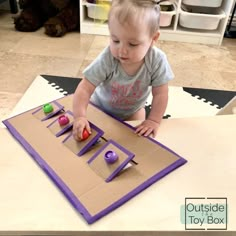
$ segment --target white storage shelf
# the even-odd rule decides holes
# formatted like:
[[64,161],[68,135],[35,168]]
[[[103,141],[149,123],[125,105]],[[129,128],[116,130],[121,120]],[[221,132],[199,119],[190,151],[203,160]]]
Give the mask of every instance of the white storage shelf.
[[[161,12],[163,21],[161,26],[166,26],[160,28],[161,33],[160,40],[188,42],[197,43],[221,45],[224,35],[225,30],[231,10],[233,6],[234,0],[174,0],[174,7],[173,11],[167,12]],[[84,1],[80,1],[80,30],[81,34],[86,34],[109,35],[108,27],[104,15],[102,20],[94,19],[88,16],[88,5],[86,0],[82,0]],[[201,15],[194,12],[194,11],[190,13],[186,11],[186,6],[189,11],[189,9],[193,10],[197,7],[197,10],[202,9]],[[209,25],[204,25],[207,21]],[[110,0],[102,0],[105,1],[112,1]],[[208,13],[213,12],[213,15]],[[185,23],[184,20],[188,20]],[[191,20],[193,21],[191,26]]]

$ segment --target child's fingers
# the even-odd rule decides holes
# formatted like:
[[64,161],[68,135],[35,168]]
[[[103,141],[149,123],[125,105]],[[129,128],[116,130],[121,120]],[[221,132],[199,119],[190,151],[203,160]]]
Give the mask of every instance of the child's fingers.
[[87,123],[85,127],[86,129],[89,133],[90,135],[91,133],[91,128],[88,122]]
[[75,140],[79,141],[79,134],[77,129],[75,128],[73,128],[73,136]]
[[140,136],[147,136],[151,134],[153,130],[152,128],[144,126],[141,126],[137,128],[135,132],[137,134]]
[[83,140],[83,132],[86,126],[85,124],[80,124],[78,131],[78,135],[81,141],[82,138]]
[[136,129],[135,128],[135,133],[138,133],[142,130],[143,126],[141,125],[139,125],[135,127]]
[[157,136],[158,130],[159,129],[154,129],[153,132],[153,138],[155,138]]
[[147,129],[143,134],[143,136],[147,137],[148,136],[152,134],[153,130],[152,128],[147,128]]
[[74,123],[73,128],[73,137],[78,141],[82,138],[82,134],[85,127],[85,126],[84,122],[79,121],[78,123],[78,121]]

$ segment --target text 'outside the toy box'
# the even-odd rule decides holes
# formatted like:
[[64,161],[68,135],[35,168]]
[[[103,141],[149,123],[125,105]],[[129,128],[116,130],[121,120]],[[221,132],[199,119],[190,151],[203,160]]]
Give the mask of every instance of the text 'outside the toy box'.
[[228,207],[227,198],[223,197],[206,197],[208,198],[202,197],[191,198],[185,198],[185,204],[181,206],[180,213],[181,223],[185,225],[185,230],[227,230],[228,216]]

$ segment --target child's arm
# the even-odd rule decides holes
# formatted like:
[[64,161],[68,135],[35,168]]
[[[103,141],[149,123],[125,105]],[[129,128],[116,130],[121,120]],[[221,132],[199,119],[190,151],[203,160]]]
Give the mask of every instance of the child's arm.
[[82,139],[82,133],[85,128],[86,128],[89,133],[91,133],[91,130],[88,122],[86,116],[87,107],[91,96],[94,91],[96,87],[90,82],[85,78],[79,83],[79,84],[73,96],[73,112],[74,118],[73,131],[73,135],[76,140],[78,140]]
[[168,84],[165,84],[160,86],[154,87],[152,89],[153,101],[152,99],[151,109],[150,113],[147,119],[140,124],[137,128],[135,132],[139,135],[149,136],[152,132],[154,137],[157,135],[157,131],[160,125],[161,121],[166,109],[168,101]]

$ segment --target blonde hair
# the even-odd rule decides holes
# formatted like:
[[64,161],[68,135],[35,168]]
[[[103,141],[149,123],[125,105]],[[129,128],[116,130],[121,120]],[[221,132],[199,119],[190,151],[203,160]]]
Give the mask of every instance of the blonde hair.
[[[150,34],[152,35],[156,33],[159,29],[160,9],[160,7],[158,3],[154,0],[113,0],[112,3],[111,8],[109,13],[108,22],[109,23],[111,16],[115,16],[121,24],[133,22],[134,23],[139,23],[136,21],[134,22],[134,17],[138,17],[137,18],[138,21],[139,14],[141,17],[146,16],[147,18],[147,24],[149,28],[150,26]],[[139,20],[143,20],[142,18]]]

